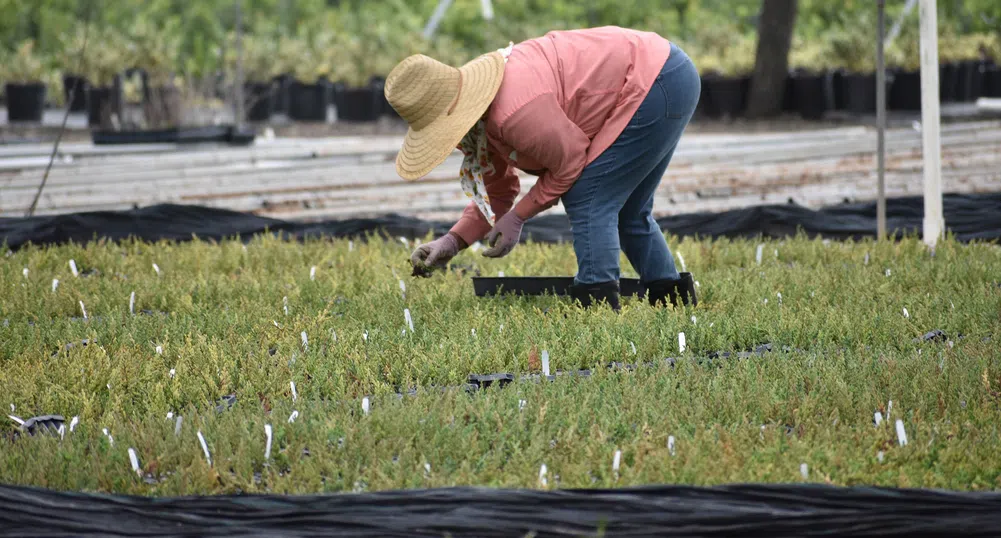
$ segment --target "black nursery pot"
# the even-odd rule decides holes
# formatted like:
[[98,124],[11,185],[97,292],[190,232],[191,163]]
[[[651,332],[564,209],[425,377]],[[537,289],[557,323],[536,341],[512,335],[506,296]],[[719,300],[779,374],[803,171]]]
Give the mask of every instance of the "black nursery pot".
[[[845,107],[849,112],[857,114],[876,114],[876,77],[875,73],[855,74],[848,73],[843,76],[842,83],[845,94]],[[887,73],[886,81],[887,95],[891,93],[893,82],[893,77],[891,73]]]
[[888,96],[887,107],[891,110],[895,110],[912,111],[921,110],[922,105],[921,96],[921,78],[920,71],[899,71],[894,74],[894,81]]
[[350,122],[376,122],[383,112],[383,91],[369,86],[360,88],[344,88],[338,102],[338,120]]
[[6,100],[9,122],[41,122],[43,115],[47,90],[45,85],[41,83],[18,84],[6,83],[5,88]]
[[954,63],[948,63],[940,66],[940,101],[945,102],[954,102],[958,100],[959,72],[958,64]]
[[962,102],[970,102],[974,101],[981,96],[982,84],[981,62],[976,60],[968,60],[957,63],[957,90],[956,100]]
[[707,90],[718,115],[731,118],[738,116],[744,111],[749,81],[749,77],[729,77],[709,76],[704,79],[703,84],[707,86]]
[[784,87],[782,109],[783,112],[794,112],[799,110],[798,101],[798,96],[796,92],[796,84],[795,80],[799,74],[790,73],[786,78]]
[[292,81],[292,75],[284,74],[274,78],[273,81],[275,83],[273,113],[287,114],[289,109],[289,88]]
[[69,108],[70,112],[82,112],[87,110],[87,105],[86,98],[88,83],[86,79],[80,76],[74,75],[64,75],[62,79],[64,96],[66,102]]
[[984,97],[1001,97],[1001,66],[987,66],[984,75]]
[[314,84],[305,84],[298,81],[292,81],[289,86],[289,93],[288,114],[291,119],[299,121],[318,122],[325,122],[327,118],[327,110],[330,103],[330,86],[325,82],[318,82]]
[[823,74],[799,73],[792,78],[792,91],[798,111],[803,119],[812,120],[821,120],[828,108],[827,76]]
[[844,84],[845,73],[841,70],[836,70],[831,72],[827,75],[830,92],[828,103],[829,108],[833,110],[840,111],[845,110],[846,106],[846,98]]
[[91,86],[87,88],[87,96],[86,100],[87,106],[88,125],[91,127],[108,129],[112,127],[112,123],[111,119],[112,115],[118,113],[121,102],[120,86],[114,85],[109,87],[95,87]]
[[244,98],[247,104],[246,113],[247,120],[253,122],[264,122],[269,120],[274,113],[278,84],[277,82],[265,83],[257,83],[251,82],[244,85]]

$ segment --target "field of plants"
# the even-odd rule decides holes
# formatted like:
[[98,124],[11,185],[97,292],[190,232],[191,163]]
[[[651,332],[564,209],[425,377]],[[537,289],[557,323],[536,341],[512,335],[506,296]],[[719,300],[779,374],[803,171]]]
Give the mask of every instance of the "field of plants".
[[[249,241],[72,245],[21,249],[0,261],[0,384],[7,413],[21,419],[58,413],[64,420],[29,436],[12,418],[0,425],[0,483],[149,495],[210,493],[355,491],[470,485],[542,488],[603,487],[656,483],[810,482],[983,490],[1001,488],[1001,430],[1001,248],[943,240],[932,256],[920,241],[839,243],[795,237],[784,241],[674,240],[677,260],[699,279],[700,305],[690,309],[655,309],[638,300],[626,301],[622,312],[577,309],[561,297],[475,298],[470,276],[572,275],[576,265],[570,245],[521,244],[509,257],[492,261],[468,250],[447,271],[426,279],[410,277],[409,247],[399,240],[312,240],[300,244],[261,236]],[[471,390],[469,374],[511,373],[519,381]],[[544,381],[538,374],[547,366],[555,377]],[[556,375],[586,369],[591,375]]]

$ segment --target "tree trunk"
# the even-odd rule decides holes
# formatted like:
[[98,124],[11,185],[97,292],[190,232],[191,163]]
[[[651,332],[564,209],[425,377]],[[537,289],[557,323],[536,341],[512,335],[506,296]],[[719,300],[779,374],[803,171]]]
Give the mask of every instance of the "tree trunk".
[[798,0],[762,0],[762,8],[758,26],[758,41],[754,72],[752,78],[746,115],[751,118],[757,118],[777,116],[781,113],[786,79],[788,71],[788,61],[797,9]]

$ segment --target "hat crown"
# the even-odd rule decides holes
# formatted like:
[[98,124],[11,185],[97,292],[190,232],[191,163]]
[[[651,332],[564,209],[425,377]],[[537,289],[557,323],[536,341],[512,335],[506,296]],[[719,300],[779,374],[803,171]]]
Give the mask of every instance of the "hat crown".
[[424,55],[418,54],[406,58],[391,71],[384,85],[384,92],[388,102],[409,125],[413,130],[419,130],[428,125],[435,119],[447,113],[450,106],[456,98],[459,91],[460,77],[459,70]]

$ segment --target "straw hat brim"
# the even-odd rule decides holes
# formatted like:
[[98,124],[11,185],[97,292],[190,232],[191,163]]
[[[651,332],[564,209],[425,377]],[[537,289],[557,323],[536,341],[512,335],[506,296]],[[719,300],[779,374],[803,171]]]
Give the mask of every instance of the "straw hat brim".
[[408,129],[401,151],[397,155],[396,168],[399,175],[406,180],[415,180],[425,176],[448,158],[466,134],[482,116],[494,99],[503,79],[505,62],[503,55],[498,52],[491,52],[475,59],[459,68],[462,78],[462,84],[457,103],[451,113],[444,113],[420,130]]

